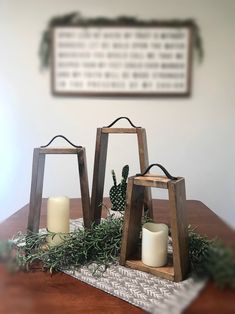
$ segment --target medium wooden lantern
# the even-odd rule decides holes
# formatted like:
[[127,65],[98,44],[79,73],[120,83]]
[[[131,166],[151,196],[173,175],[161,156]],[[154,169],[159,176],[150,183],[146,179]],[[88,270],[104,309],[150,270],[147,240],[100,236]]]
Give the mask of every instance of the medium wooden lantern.
[[[185,180],[181,177],[172,177],[163,166],[157,164],[153,164],[142,174],[138,174],[128,179],[127,196],[127,207],[125,213],[120,259],[120,264],[132,268],[147,272],[166,279],[178,282],[186,278],[188,272],[189,266],[188,239],[188,229],[185,210],[186,199],[185,192]],[[151,267],[146,265],[141,261],[140,242],[140,238],[142,214],[142,209],[144,197],[144,187],[150,187],[168,189],[169,198],[171,235],[172,239],[173,253],[168,255],[167,260],[167,265],[162,267]],[[166,176],[152,175],[146,174],[152,166],[158,166],[162,169]]]
[[[106,161],[107,156],[108,142],[109,134],[136,134],[137,136],[140,167],[140,171],[143,172],[149,164],[148,157],[146,130],[144,128],[135,126],[128,117],[119,117],[109,125],[102,128],[97,128],[96,142],[95,157],[94,164],[93,181],[92,188],[91,205],[91,209],[93,220],[97,223],[99,223],[101,218],[101,211],[102,209],[100,205],[103,203],[103,195],[105,175]],[[148,210],[149,216],[152,217],[152,202],[151,189],[146,188],[144,192],[144,203],[143,208]],[[113,128],[112,126],[121,119],[126,119],[130,123],[131,127],[127,128]]]
[[[73,154],[77,155],[78,163],[79,176],[80,180],[81,196],[84,224],[85,227],[89,228],[91,224],[90,209],[90,201],[88,179],[87,172],[86,155],[85,148],[81,146],[77,146],[71,143],[68,139],[61,135],[57,135],[46,145],[34,149],[31,185],[30,201],[29,206],[28,225],[27,229],[29,231],[37,233],[39,229],[41,208],[42,199],[43,183],[45,163],[45,158],[47,154]],[[47,148],[58,136],[64,139],[71,144],[74,148]]]

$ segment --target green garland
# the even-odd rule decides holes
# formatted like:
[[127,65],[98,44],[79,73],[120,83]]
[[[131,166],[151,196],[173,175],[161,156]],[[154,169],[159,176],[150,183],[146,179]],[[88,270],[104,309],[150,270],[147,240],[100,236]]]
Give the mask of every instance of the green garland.
[[[27,235],[27,240],[25,246],[25,235],[22,234],[17,236],[15,241],[9,241],[5,243],[0,243],[0,259],[5,260],[9,268],[28,270],[35,269],[36,264],[43,270],[53,272],[63,269],[72,270],[93,263],[97,265],[94,272],[96,275],[101,273],[111,264],[117,263],[120,252],[123,222],[123,218],[112,219],[110,216],[107,220],[103,220],[99,225],[92,225],[91,229],[78,229],[71,233],[67,234],[63,243],[57,246],[48,247],[46,243],[48,236],[55,237],[54,233],[36,234]],[[220,243],[214,240],[210,240],[206,237],[201,236],[193,231],[189,229],[189,252],[192,274],[202,278],[207,277],[214,281],[219,287],[230,287],[235,288],[235,260],[232,251]]]
[[39,267],[43,270],[48,271],[52,273],[61,269],[66,270],[76,269],[84,265],[88,265],[95,262],[97,266],[95,272],[101,268],[104,270],[112,263],[116,263],[120,250],[121,239],[122,231],[123,219],[114,219],[110,218],[104,220],[98,225],[93,224],[90,229],[76,229],[75,231],[68,234],[59,234],[64,240],[61,245],[53,246],[48,246],[47,241],[48,237],[54,237],[57,233],[46,233],[38,234],[32,233],[27,235],[21,234],[17,234],[12,241],[8,241],[4,246],[2,243],[2,252],[0,251],[0,260],[3,259],[7,262],[8,268],[15,270],[27,270],[34,269],[40,261]]
[[235,259],[232,251],[228,248],[221,242],[214,239],[210,240],[205,236],[200,235],[189,229],[189,252],[192,272],[200,277],[208,277],[218,284],[218,286],[223,287],[228,287],[235,288]]
[[52,40],[51,35],[51,28],[58,26],[74,26],[78,25],[80,26],[115,25],[123,25],[127,26],[132,25],[157,25],[184,26],[190,26],[193,31],[193,45],[194,49],[197,54],[199,62],[203,61],[204,56],[204,52],[202,39],[200,34],[200,30],[198,25],[194,19],[190,19],[180,20],[176,19],[168,20],[154,20],[144,21],[133,17],[121,16],[114,19],[103,17],[89,18],[85,18],[78,12],[72,12],[67,14],[52,17],[49,21],[47,27],[43,32],[39,48],[39,56],[40,60],[41,68],[44,69],[48,68],[50,64],[50,53]]

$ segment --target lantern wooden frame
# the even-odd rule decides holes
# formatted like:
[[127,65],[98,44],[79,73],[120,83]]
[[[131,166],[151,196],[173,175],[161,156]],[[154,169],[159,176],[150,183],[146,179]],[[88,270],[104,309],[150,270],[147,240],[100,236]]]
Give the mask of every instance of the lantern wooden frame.
[[28,231],[37,233],[39,229],[42,199],[43,183],[45,164],[45,159],[46,155],[51,154],[72,154],[77,155],[80,184],[81,194],[82,207],[84,223],[85,227],[89,228],[91,224],[90,207],[90,201],[88,179],[87,172],[86,153],[84,147],[72,145],[75,147],[73,148],[45,148],[47,145],[43,147],[35,148],[33,154],[33,161],[32,172],[31,187],[29,208],[28,223]]
[[[126,117],[119,117],[113,122],[108,126],[101,128],[97,128],[96,142],[95,155],[93,177],[92,191],[91,202],[91,211],[93,219],[96,223],[100,223],[103,199],[106,163],[108,144],[109,134],[136,134],[138,142],[138,148],[140,167],[140,171],[144,171],[149,164],[148,157],[146,130],[141,127],[137,127]],[[148,215],[152,218],[152,201],[151,190],[147,187],[144,192],[144,203],[143,205],[144,209],[148,209]],[[128,120],[132,127],[130,128],[111,128],[119,119],[124,119]]]
[[[123,233],[120,257],[120,264],[132,268],[147,272],[166,279],[178,282],[186,278],[189,268],[188,237],[187,222],[185,212],[186,197],[185,194],[185,180],[181,177],[176,178],[173,180],[167,177],[147,174],[143,176],[133,176],[128,179],[127,196],[127,207],[125,212]],[[173,254],[168,256],[168,261],[166,266],[162,267],[151,267],[142,263],[140,255],[140,239],[142,212],[142,209],[144,197],[144,187],[150,187],[167,189],[169,194],[170,217],[171,233],[173,249]]]

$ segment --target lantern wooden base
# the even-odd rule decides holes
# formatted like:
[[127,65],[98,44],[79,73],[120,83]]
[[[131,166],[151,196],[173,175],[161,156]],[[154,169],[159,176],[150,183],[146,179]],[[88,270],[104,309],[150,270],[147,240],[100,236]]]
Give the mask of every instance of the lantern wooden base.
[[169,280],[174,281],[174,267],[170,265],[170,264],[163,267],[151,267],[146,265],[140,260],[127,260],[125,264],[125,266],[129,267],[130,268],[150,273],[158,277],[160,277]]
[[[177,180],[172,180],[162,176],[156,176],[148,174],[144,176],[129,177],[128,181],[127,200],[127,206],[124,218],[124,224],[120,257],[120,264],[132,268],[147,272],[166,279],[178,282],[186,278],[189,266],[188,251],[188,236],[187,223],[185,215],[185,203],[186,199],[185,194],[185,184],[183,178],[177,178]],[[163,188],[168,189],[169,196],[172,244],[173,248],[173,254],[168,256],[167,266],[162,267],[150,267],[142,263],[140,256],[139,247],[142,213],[142,209],[144,197],[144,186]]]
[[174,274],[173,259],[172,254],[168,254],[167,260],[167,264],[165,266],[161,267],[152,267],[144,264],[141,260],[141,250],[137,248],[137,254],[135,251],[135,255],[129,256],[127,260],[125,262],[125,266],[129,267],[130,268],[150,273],[158,277],[160,277],[169,280],[174,281]]
[[39,229],[40,218],[42,198],[43,184],[44,173],[45,163],[45,158],[47,154],[73,154],[77,155],[81,194],[82,205],[84,224],[85,227],[90,227],[91,223],[90,208],[90,201],[88,180],[85,147],[81,147],[77,148],[34,148],[33,159],[32,176],[29,208],[28,223],[28,231],[37,233]]

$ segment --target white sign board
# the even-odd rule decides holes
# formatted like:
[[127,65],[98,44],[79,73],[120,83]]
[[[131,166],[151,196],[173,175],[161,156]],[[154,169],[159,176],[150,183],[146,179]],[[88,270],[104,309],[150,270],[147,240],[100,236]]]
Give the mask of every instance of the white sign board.
[[150,26],[118,26],[91,26],[57,27],[53,31],[53,56],[52,87],[54,94],[60,95],[103,96],[162,96],[173,95],[186,96],[190,94],[191,58],[191,34],[190,27]]

